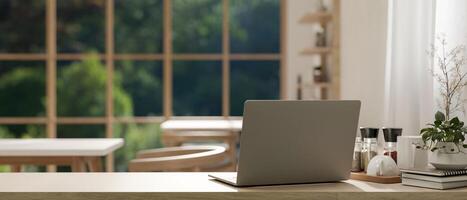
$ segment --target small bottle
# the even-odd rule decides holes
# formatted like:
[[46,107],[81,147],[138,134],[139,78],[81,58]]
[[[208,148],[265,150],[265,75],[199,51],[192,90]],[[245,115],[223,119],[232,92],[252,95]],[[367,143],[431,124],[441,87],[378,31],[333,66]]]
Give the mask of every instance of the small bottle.
[[377,142],[377,138],[379,130],[378,128],[369,128],[361,127],[360,130],[362,138],[363,136],[363,141],[361,155],[361,164],[364,171],[366,172],[367,168],[368,165],[371,159],[377,155],[377,149],[378,145]]
[[323,77],[322,68],[321,66],[317,66],[313,68],[313,78],[314,82],[319,83],[319,82],[323,82]]
[[397,137],[402,135],[402,128],[383,128],[383,132],[385,141],[384,151],[384,155],[389,156],[397,163]]
[[359,172],[363,170],[361,164],[361,156],[362,144],[361,137],[357,136],[355,140],[354,152],[353,156],[352,167],[351,171],[354,172]]

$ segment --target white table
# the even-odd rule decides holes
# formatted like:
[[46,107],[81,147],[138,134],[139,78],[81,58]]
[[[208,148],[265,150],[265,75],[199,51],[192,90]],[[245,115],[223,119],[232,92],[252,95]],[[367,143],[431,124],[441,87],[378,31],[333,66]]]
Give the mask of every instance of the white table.
[[236,167],[236,161],[238,136],[242,129],[242,119],[172,119],[166,121],[161,124],[161,128],[163,132],[162,138],[165,146],[178,146],[185,142],[200,141],[220,141],[229,145],[227,151],[232,164],[224,171],[235,171]]
[[242,129],[242,119],[227,119],[223,120],[219,119],[211,120],[191,120],[181,119],[179,120],[167,120],[161,124],[161,129],[165,131],[225,131],[240,132]]
[[443,191],[404,186],[400,184],[379,184],[350,180],[341,182],[327,183],[269,186],[236,188],[213,180],[208,177],[208,173],[2,173],[0,177],[0,199],[17,200],[21,199],[74,200],[96,200],[101,199],[124,200],[143,199],[147,200],[166,199],[195,199],[260,200],[258,199],[273,200],[293,199],[300,200],[384,200],[436,200],[445,199],[454,200],[467,198],[467,189],[463,188]]
[[0,139],[0,164],[13,165],[13,171],[20,171],[22,165],[28,164],[37,165],[70,165],[73,172],[82,172],[86,171],[86,164],[90,172],[103,171],[101,157],[108,155],[117,149],[123,146],[124,142],[122,138],[111,139],[104,138],[100,139]]

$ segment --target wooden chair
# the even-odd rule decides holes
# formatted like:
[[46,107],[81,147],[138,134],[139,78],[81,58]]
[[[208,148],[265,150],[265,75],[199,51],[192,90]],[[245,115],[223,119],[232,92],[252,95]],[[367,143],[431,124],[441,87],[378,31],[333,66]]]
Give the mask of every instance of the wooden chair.
[[149,150],[145,150],[138,152],[136,158],[130,162],[129,169],[130,172],[166,171],[201,171],[205,168],[221,164],[225,160],[228,155],[224,147],[214,146],[182,146],[180,147],[171,147]]
[[191,142],[205,142],[209,141],[216,142],[221,142],[227,145],[226,153],[228,156],[228,160],[231,164],[222,169],[218,169],[221,171],[235,171],[237,162],[237,148],[238,134],[234,132],[216,131],[194,131],[174,132],[166,131],[162,136],[162,140],[165,146],[168,147],[180,146],[184,143]]

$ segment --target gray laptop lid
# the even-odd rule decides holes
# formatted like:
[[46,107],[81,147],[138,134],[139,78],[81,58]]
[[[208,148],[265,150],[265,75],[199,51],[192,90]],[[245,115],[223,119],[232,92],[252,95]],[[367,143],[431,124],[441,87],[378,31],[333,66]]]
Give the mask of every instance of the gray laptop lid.
[[240,145],[240,153],[237,177],[238,186],[298,183],[324,182],[348,179],[351,167],[354,143],[358,124],[360,105],[360,101],[246,101],[244,108],[244,115]]

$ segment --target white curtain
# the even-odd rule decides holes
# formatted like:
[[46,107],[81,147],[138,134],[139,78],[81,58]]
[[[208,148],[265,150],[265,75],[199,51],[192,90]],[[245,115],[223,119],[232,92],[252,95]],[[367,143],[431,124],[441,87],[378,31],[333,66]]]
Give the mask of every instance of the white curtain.
[[396,127],[403,127],[403,135],[418,135],[420,128],[433,119],[433,112],[435,108],[433,79],[429,71],[429,67],[430,63],[427,51],[432,43],[435,34],[435,16],[436,6],[434,0],[389,0],[386,67],[385,72],[384,122],[385,126]]

